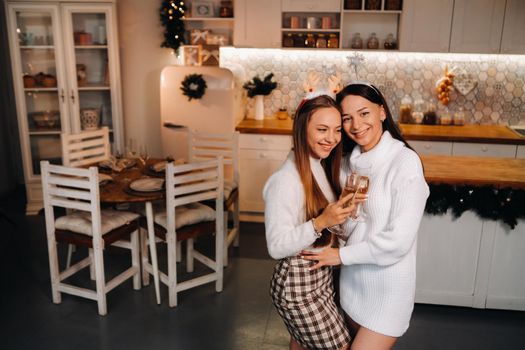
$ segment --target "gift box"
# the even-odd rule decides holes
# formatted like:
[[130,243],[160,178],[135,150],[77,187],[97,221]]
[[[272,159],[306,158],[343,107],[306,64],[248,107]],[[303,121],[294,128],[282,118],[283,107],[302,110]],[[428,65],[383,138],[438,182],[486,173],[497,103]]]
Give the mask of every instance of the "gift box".
[[207,44],[207,38],[209,35],[211,31],[207,29],[192,29],[190,33],[190,41],[191,45],[203,45]]
[[202,65],[209,66],[218,66],[219,64],[219,45],[203,45],[201,50],[202,64]]
[[217,45],[222,46],[229,45],[229,38],[227,35],[223,34],[213,34],[209,33],[206,38],[206,44],[209,45]]
[[199,45],[184,45],[179,48],[179,49],[181,53],[181,64],[187,66],[200,66],[202,61],[201,62],[202,58],[201,46]]

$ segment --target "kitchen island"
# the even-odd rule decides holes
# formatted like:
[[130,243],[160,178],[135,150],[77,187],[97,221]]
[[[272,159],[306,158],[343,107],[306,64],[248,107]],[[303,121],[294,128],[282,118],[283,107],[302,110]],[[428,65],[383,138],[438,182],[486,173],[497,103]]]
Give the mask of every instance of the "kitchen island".
[[[443,215],[425,214],[421,224],[418,240],[416,302],[486,308],[525,310],[525,220],[520,219],[514,229],[501,222],[481,218],[471,211],[467,211],[457,218],[450,211]],[[421,156],[425,170],[425,177],[430,184],[472,185],[477,186],[491,185],[495,188],[506,188],[525,189],[525,139],[504,126],[479,126],[473,125],[453,126],[400,125],[404,135]],[[261,192],[266,179],[279,167],[291,148],[291,120],[282,121],[269,119],[264,121],[244,120],[236,128],[240,131],[241,195],[241,208],[243,219],[261,221],[264,208]]]

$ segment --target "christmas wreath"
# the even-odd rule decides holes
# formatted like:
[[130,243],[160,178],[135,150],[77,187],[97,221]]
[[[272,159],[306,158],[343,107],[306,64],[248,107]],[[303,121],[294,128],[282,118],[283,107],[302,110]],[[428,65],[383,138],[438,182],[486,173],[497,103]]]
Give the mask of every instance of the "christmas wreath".
[[167,0],[162,2],[160,13],[161,24],[166,28],[164,32],[164,40],[161,45],[161,47],[171,48],[176,51],[184,41],[185,26],[183,20],[186,10],[186,6],[182,0]]
[[183,95],[187,96],[189,101],[193,99],[200,99],[205,93],[207,86],[206,81],[203,79],[202,74],[189,74],[183,80],[180,88],[183,92]]
[[430,185],[430,195],[427,201],[425,211],[429,214],[437,215],[446,213],[450,208],[454,217],[460,217],[465,211],[470,210],[474,212],[483,219],[500,220],[507,224],[513,229],[517,224],[517,220],[521,218],[525,218],[525,191],[507,188],[498,189],[490,186],[481,187],[467,186],[456,186],[442,184],[438,185]]

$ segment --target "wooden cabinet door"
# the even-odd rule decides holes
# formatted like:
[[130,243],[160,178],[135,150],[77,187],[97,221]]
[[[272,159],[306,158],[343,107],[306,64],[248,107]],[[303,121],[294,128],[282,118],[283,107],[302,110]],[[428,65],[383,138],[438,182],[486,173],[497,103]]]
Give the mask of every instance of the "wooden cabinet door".
[[454,0],[405,0],[403,4],[403,13],[401,18],[399,36],[400,51],[435,52],[448,52]]
[[452,24],[450,46],[450,52],[467,53],[499,53],[505,10],[505,0],[455,0],[454,7],[454,12]]
[[525,54],[525,1],[521,0],[507,0],[506,7],[502,38],[501,43],[500,52],[506,54]]
[[253,0],[237,0],[235,3],[236,18],[234,26],[234,46],[266,48],[275,48],[281,46],[281,2],[278,0],[269,0],[265,1]]

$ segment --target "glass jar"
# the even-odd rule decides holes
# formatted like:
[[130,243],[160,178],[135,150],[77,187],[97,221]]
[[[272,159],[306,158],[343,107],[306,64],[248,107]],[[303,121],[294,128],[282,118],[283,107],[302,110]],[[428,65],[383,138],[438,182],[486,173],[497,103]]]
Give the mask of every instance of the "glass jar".
[[462,106],[461,108],[460,106],[459,110],[454,113],[453,120],[453,124],[456,125],[464,125],[465,121],[465,114]]
[[443,125],[451,125],[452,123],[452,116],[447,106],[444,105],[440,107],[439,116],[440,124]]
[[365,5],[365,9],[368,10],[380,10],[381,8],[381,0],[366,0]]
[[384,47],[387,50],[393,50],[397,49],[397,43],[392,33],[391,33],[389,35],[388,33],[386,40],[385,38]]
[[436,108],[435,104],[431,102],[426,103],[426,107],[425,111],[423,115],[423,119],[422,123],[425,124],[430,125],[434,125],[437,123],[437,119]]
[[417,99],[414,103],[413,107],[412,118],[413,123],[417,124],[421,124],[423,120],[425,106],[425,102],[421,99]]
[[360,33],[355,33],[350,42],[350,47],[353,49],[362,49],[363,47],[363,41],[360,35]]
[[230,18],[233,17],[233,6],[232,1],[224,0],[226,1],[220,1],[219,16],[220,17],[226,18]]
[[339,48],[339,40],[336,34],[332,33],[333,34],[329,34],[329,37],[327,45],[328,48]]
[[411,123],[412,121],[412,111],[413,107],[412,98],[408,95],[406,95],[402,98],[399,111],[399,123]]
[[305,47],[315,48],[316,46],[316,42],[315,38],[313,34],[307,34],[306,36],[305,43]]
[[379,47],[379,41],[376,35],[376,33],[371,33],[371,34],[367,41],[367,48],[370,49],[378,49]]
[[294,47],[305,47],[305,39],[303,35],[304,34],[298,33],[296,34],[294,34]]
[[316,45],[315,43],[316,48],[327,48],[327,42],[326,38],[324,34],[318,34],[316,41]]
[[287,33],[283,39],[283,47],[294,47],[294,39],[292,33]]

